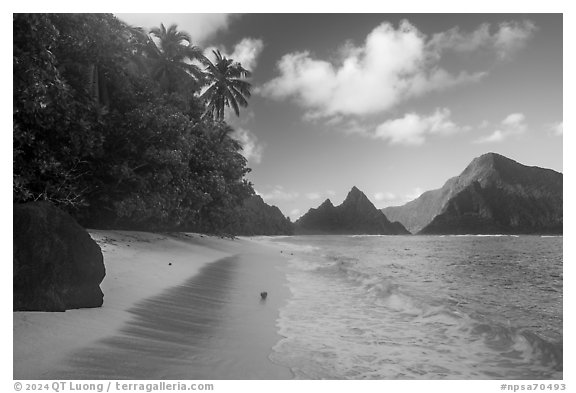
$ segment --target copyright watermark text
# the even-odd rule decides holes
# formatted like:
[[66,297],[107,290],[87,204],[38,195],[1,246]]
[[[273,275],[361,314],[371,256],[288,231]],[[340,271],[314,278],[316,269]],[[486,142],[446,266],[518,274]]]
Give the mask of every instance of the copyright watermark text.
[[55,381],[53,382],[41,382],[30,383],[14,382],[14,390],[18,392],[22,391],[29,392],[44,391],[57,392],[99,392],[143,392],[180,391],[215,391],[214,385],[209,383],[193,383],[171,382],[141,383],[130,383],[126,382],[110,381],[99,383],[93,383],[74,381]]
[[555,383],[554,384],[550,383],[535,383],[531,384],[500,384],[500,390],[505,391],[517,392],[528,391],[561,391],[566,390],[566,385],[562,383],[561,384]]

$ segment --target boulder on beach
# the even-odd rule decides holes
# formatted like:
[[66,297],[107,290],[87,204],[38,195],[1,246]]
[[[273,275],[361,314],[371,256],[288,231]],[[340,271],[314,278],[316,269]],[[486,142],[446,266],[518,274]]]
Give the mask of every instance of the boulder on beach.
[[70,309],[100,307],[103,303],[103,294],[99,286],[105,275],[105,268],[100,247],[90,236],[70,215],[47,202],[35,202],[23,204],[14,204],[13,212],[13,311],[63,311]]

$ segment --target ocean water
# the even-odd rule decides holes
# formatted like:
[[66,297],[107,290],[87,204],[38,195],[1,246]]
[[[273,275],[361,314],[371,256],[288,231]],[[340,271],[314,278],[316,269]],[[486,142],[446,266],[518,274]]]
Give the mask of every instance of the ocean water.
[[562,295],[563,291],[562,237],[516,236],[297,236],[270,239],[291,256],[286,269],[291,297],[280,311],[278,326],[283,338],[276,344],[270,357],[273,362],[289,367],[297,378],[308,379],[562,379],[563,367]]

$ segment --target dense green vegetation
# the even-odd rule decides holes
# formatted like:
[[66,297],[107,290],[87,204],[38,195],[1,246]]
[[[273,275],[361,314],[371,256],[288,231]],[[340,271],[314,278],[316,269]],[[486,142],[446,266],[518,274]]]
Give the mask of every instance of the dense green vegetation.
[[219,231],[243,200],[254,193],[252,186],[244,177],[250,171],[239,144],[229,136],[232,129],[223,120],[224,106],[230,106],[238,115],[240,106],[246,106],[251,87],[245,79],[250,73],[239,64],[220,55],[215,64],[203,56],[201,49],[193,45],[191,37],[174,26],[154,28],[148,34],[142,29],[128,26],[109,14],[14,14],[13,71],[13,202],[20,203],[37,200],[47,200],[71,213],[84,225],[103,228],[181,229],[205,231]]
[[259,195],[254,195],[244,200],[243,205],[237,208],[235,214],[229,219],[227,224],[223,229],[228,233],[247,236],[274,235],[292,235],[294,232],[294,226],[288,217],[284,217],[282,213],[278,207],[267,205]]

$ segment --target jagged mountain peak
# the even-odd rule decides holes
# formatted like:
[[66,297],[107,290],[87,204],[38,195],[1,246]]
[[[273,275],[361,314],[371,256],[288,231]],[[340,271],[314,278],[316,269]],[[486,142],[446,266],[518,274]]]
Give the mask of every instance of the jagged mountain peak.
[[328,198],[318,207],[321,208],[327,208],[325,207],[333,208],[334,206],[330,199]]
[[473,159],[459,176],[463,181],[467,182],[480,179],[489,175],[493,175],[497,173],[499,167],[517,164],[516,162],[499,154],[491,152],[492,153],[487,153]]
[[353,186],[343,203],[345,205],[349,205],[347,204],[353,203],[357,204],[359,202],[372,204],[364,193],[355,186]]
[[527,166],[499,154],[491,152],[475,158],[461,174],[448,180],[442,188],[426,192],[416,199],[402,206],[385,208],[384,212],[390,219],[399,221],[413,232],[440,233],[459,233],[463,231],[486,233],[513,233],[562,232],[562,174],[555,171],[534,166]]
[[502,184],[518,184],[534,186],[534,185],[545,186],[549,177],[559,175],[556,171],[535,166],[528,166],[496,153],[488,153],[474,159],[457,178],[456,186],[458,192],[462,188],[457,186],[466,186],[475,181],[479,181],[484,186],[495,183]]
[[506,161],[515,162],[515,161],[498,153],[493,152],[489,152],[484,154],[472,160],[475,161],[485,162],[488,163],[493,162],[497,160],[502,160]]
[[511,159],[497,153],[491,152],[482,155],[473,159],[467,168],[478,168],[491,169],[496,170],[503,166],[516,166],[523,165]]
[[382,212],[377,209],[367,197],[364,193],[354,186],[350,191],[343,203],[335,207],[329,199],[323,202],[318,208],[309,210],[306,214],[296,221],[296,229],[297,233],[306,234],[332,233],[337,234],[410,234],[400,223],[391,223]]

